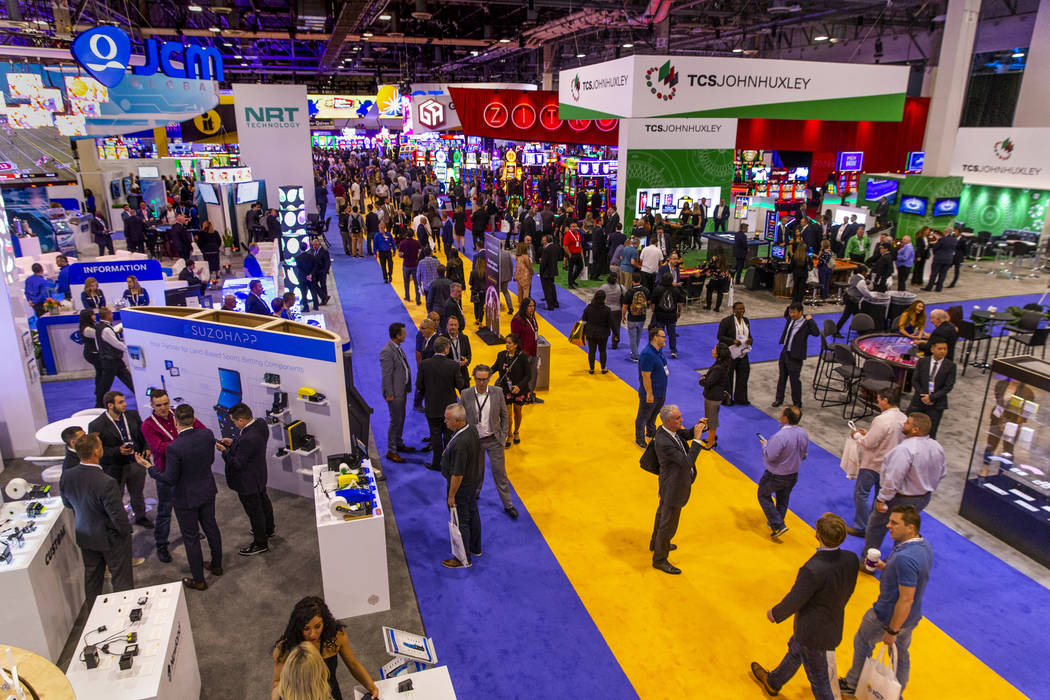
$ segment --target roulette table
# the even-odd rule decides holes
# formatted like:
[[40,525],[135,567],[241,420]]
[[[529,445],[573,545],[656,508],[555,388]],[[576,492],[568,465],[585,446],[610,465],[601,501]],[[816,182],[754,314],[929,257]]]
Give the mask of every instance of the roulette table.
[[864,359],[878,359],[889,363],[894,369],[897,384],[903,394],[910,390],[911,373],[917,363],[918,358],[910,354],[914,349],[911,338],[899,334],[881,333],[874,333],[858,337],[852,343],[852,348],[857,355]]

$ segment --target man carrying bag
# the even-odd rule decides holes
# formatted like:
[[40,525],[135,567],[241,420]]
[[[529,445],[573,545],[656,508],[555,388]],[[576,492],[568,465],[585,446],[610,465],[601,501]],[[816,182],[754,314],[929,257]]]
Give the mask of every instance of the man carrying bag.
[[445,407],[444,418],[447,429],[453,433],[442,453],[440,463],[441,471],[447,482],[447,504],[450,510],[449,528],[452,545],[452,557],[441,562],[447,569],[468,568],[472,565],[472,557],[482,555],[480,520],[476,495],[483,475],[479,469],[480,440],[476,429],[467,423],[464,407],[456,402]]

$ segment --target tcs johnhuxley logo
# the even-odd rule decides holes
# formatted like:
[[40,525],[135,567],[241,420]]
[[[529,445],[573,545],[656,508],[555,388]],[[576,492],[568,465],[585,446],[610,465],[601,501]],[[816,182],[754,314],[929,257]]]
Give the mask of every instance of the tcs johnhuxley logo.
[[676,93],[676,87],[679,81],[679,75],[674,67],[668,59],[662,66],[649,68],[646,73],[646,83],[652,93],[659,99],[666,101],[673,99]]
[[574,101],[579,101],[581,93],[581,82],[578,74],[576,74],[572,80],[570,86],[571,90],[571,94]]
[[1001,160],[1008,160],[1012,155],[1014,148],[1014,144],[1010,138],[1006,138],[1004,140],[996,142],[993,147],[995,155]]

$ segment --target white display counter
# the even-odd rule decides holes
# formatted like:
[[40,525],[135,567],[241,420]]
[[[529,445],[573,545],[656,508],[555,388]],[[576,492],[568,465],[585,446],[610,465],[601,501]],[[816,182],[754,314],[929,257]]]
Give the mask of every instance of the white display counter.
[[[347,521],[331,514],[331,500],[321,484],[320,473],[328,468],[324,465],[315,465],[313,469],[316,518],[325,601],[336,618],[342,619],[390,609],[390,600],[384,516],[376,491],[375,506],[372,515]],[[376,486],[370,468],[365,468],[373,490]]]
[[[75,525],[72,511],[64,507],[59,498],[45,498],[4,503],[0,512],[0,527],[5,541],[14,527],[23,528],[28,522],[34,525],[33,531],[24,535],[22,545],[11,542],[12,563],[0,562],[0,625],[3,641],[33,652],[57,662],[85,598],[82,556],[75,542]],[[46,507],[41,517],[29,518],[26,513],[27,505],[37,501]]]
[[[78,642],[78,646],[66,674],[79,700],[187,700],[201,697],[201,680],[185,597],[181,583],[172,583],[98,596],[85,626],[86,633]],[[137,635],[138,654],[132,657],[132,666],[125,670],[120,669],[120,656],[127,646],[124,641],[113,642],[110,647],[111,653],[100,653],[98,667],[89,670],[80,658],[85,644],[93,644],[118,633],[133,633]],[[141,619],[136,622],[129,621],[132,609],[141,609]],[[103,625],[107,628],[102,632],[95,631]]]
[[[382,699],[390,698],[408,700],[455,700],[456,696],[447,667],[441,666],[401,676],[375,682]],[[398,685],[411,679],[413,690],[402,693],[398,693]],[[364,690],[359,687],[354,687],[355,700],[362,700],[365,694]]]

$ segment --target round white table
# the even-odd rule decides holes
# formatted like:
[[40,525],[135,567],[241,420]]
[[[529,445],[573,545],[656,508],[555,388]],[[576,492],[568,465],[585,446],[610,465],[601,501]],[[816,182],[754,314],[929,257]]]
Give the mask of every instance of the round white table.
[[90,408],[88,409],[84,409],[75,413],[74,413],[72,417],[78,417],[85,416],[91,419],[95,418],[102,415],[106,410],[102,408]]
[[51,445],[62,445],[61,433],[67,428],[73,426],[78,426],[87,431],[89,423],[93,420],[94,416],[80,415],[74,415],[74,416],[51,423],[44,426],[37,431],[35,435],[37,441]]

